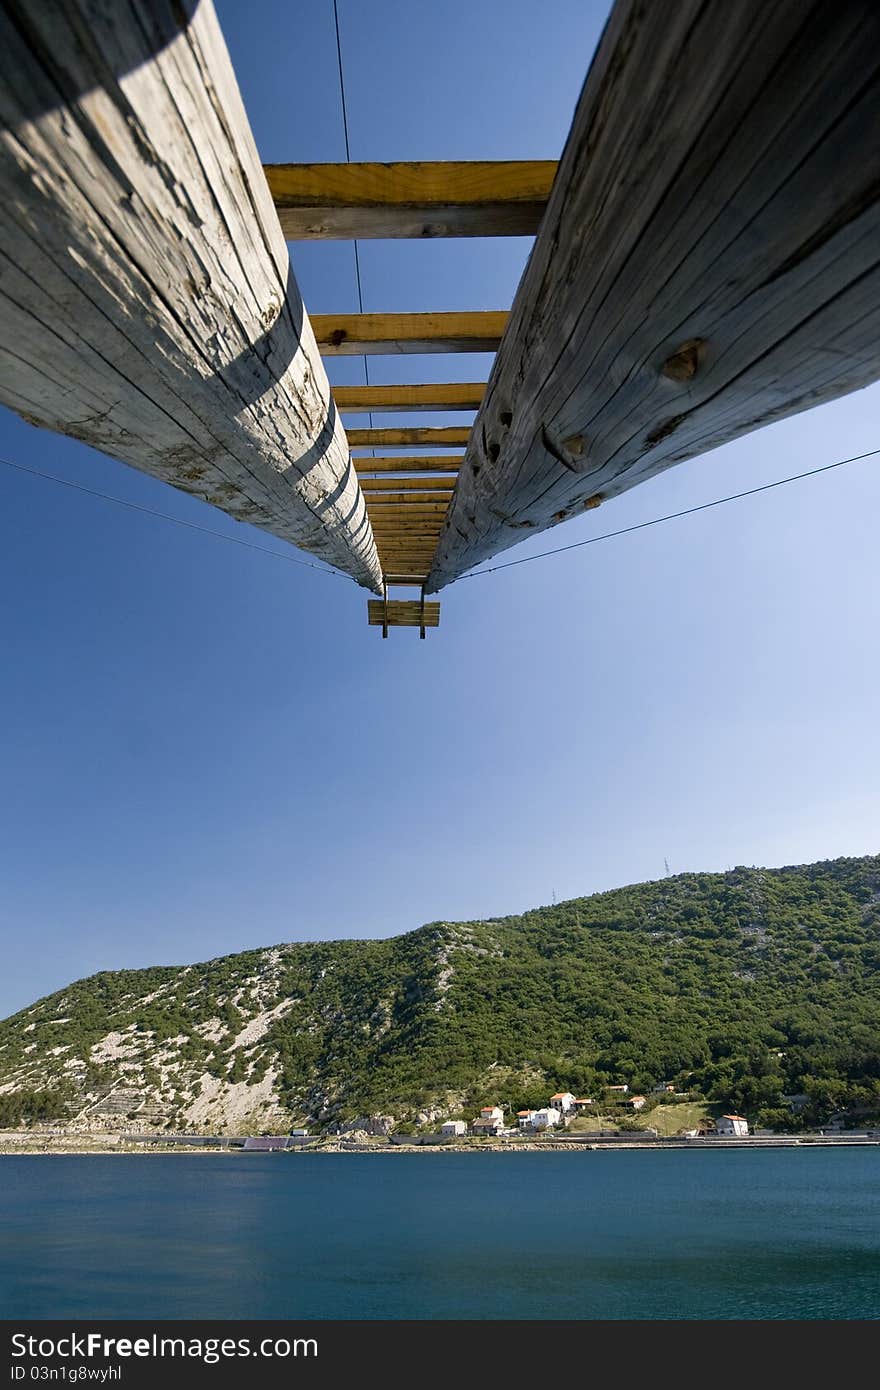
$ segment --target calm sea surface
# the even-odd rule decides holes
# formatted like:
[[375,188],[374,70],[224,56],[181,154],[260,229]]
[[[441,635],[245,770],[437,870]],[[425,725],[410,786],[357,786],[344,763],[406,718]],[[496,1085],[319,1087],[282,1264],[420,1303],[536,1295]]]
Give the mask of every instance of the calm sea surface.
[[110,1318],[880,1318],[880,1148],[754,1152],[640,1152],[495,1155],[192,1155],[96,1157],[5,1157],[0,1160],[0,1318]]

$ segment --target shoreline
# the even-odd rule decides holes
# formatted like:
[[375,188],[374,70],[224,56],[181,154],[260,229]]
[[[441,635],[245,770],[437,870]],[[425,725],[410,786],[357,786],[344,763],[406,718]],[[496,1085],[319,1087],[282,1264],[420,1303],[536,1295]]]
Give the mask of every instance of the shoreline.
[[217,1142],[202,1145],[173,1142],[132,1142],[126,1135],[109,1136],[103,1145],[94,1135],[78,1146],[69,1136],[53,1144],[52,1136],[23,1135],[19,1138],[0,1138],[0,1157],[52,1157],[208,1155],[227,1156],[327,1154],[365,1155],[382,1154],[463,1154],[572,1153],[671,1151],[728,1151],[829,1148],[880,1147],[880,1136],[782,1135],[771,1137],[688,1139],[673,1137],[665,1139],[592,1140],[588,1137],[551,1142],[517,1141],[505,1144],[410,1144],[402,1143],[368,1144],[340,1141],[320,1142],[273,1150],[246,1150],[238,1143]]

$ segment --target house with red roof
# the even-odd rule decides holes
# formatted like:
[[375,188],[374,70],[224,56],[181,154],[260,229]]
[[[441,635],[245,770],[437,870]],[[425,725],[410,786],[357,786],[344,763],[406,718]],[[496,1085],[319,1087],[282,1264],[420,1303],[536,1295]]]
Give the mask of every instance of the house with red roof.
[[747,1119],[737,1115],[723,1115],[716,1122],[716,1130],[719,1135],[725,1135],[729,1137],[747,1137],[749,1132]]

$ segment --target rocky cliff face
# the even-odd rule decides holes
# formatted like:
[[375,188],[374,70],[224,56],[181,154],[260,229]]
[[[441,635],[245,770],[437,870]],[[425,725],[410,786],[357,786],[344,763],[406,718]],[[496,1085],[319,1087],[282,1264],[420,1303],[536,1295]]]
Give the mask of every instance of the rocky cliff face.
[[785,1094],[808,1092],[816,1106],[880,1105],[880,856],[777,870],[736,869],[726,874],[685,875],[563,903],[499,921],[430,925],[392,940],[286,944],[189,966],[103,973],[78,982],[0,1024],[0,1127],[55,1120],[84,1129],[180,1130],[237,1133],[308,1126],[386,1132],[394,1125],[431,1126],[491,1101],[509,1110],[542,1103],[556,1088],[586,1095],[610,1081],[626,1081],[643,1093],[671,1078],[738,1107],[775,1107]]

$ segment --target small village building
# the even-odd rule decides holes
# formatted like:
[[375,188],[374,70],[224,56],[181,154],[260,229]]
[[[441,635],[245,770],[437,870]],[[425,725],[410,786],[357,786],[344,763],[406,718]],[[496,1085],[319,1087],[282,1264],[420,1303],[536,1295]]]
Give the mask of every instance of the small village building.
[[641,1110],[644,1106],[646,1102],[646,1098],[641,1095],[634,1095],[624,1102],[627,1106],[631,1107],[633,1111]]
[[606,1087],[609,1093],[626,1094],[629,1089],[628,1084],[616,1084]]
[[537,1130],[545,1130],[557,1127],[562,1122],[562,1115],[560,1111],[554,1107],[545,1107],[534,1112],[531,1122],[532,1129]]
[[736,1115],[726,1115],[719,1118],[716,1122],[716,1130],[719,1135],[738,1137],[747,1136],[749,1132],[747,1119]]
[[502,1122],[504,1117],[502,1108],[496,1105],[482,1107],[480,1113],[480,1118],[484,1120],[498,1120]]
[[309,1137],[309,1131],[305,1128],[293,1128],[290,1132],[290,1138],[303,1139]]
[[574,1107],[575,1099],[574,1095],[568,1091],[564,1093],[556,1093],[550,1099],[550,1106],[558,1110],[563,1114],[567,1113]]
[[656,1094],[663,1093],[675,1093],[675,1084],[672,1082],[664,1082],[653,1087],[652,1093]]
[[517,1112],[517,1122],[520,1129],[530,1128],[535,1111],[527,1109]]
[[576,1098],[574,1101],[574,1107],[577,1112],[583,1112],[595,1104],[594,1098]]
[[496,1136],[502,1134],[504,1130],[504,1124],[503,1119],[493,1118],[481,1118],[475,1119],[471,1127],[471,1134],[487,1137]]
[[445,1121],[441,1127],[441,1134],[445,1137],[458,1137],[464,1135],[467,1127],[465,1121],[458,1119]]

